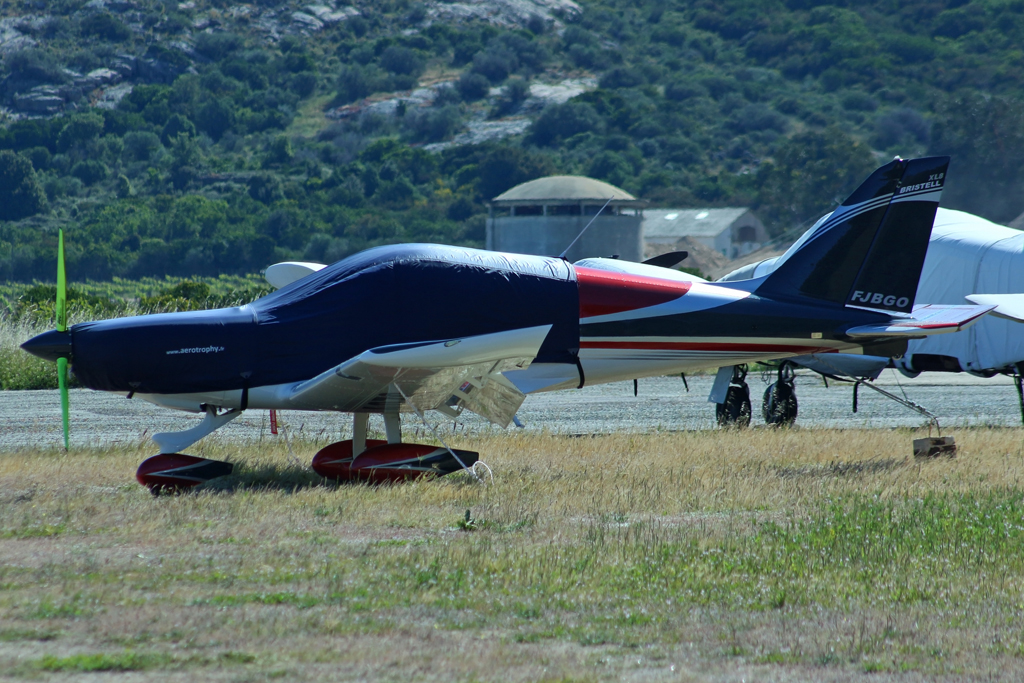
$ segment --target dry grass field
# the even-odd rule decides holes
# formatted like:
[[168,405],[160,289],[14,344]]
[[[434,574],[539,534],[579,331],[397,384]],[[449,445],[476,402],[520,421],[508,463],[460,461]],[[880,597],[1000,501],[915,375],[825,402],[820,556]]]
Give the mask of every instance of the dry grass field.
[[[282,440],[255,449],[211,440],[191,452],[238,463],[235,475],[188,494],[155,498],[134,482],[133,471],[151,447],[62,452],[38,450],[0,454],[0,678],[36,680],[108,680],[679,681],[918,680],[1021,680],[1024,674],[1024,431],[1007,429],[959,430],[959,457],[918,463],[909,457],[913,431],[755,430],[740,432],[641,434],[577,438],[515,434],[481,438],[461,434],[452,445],[479,450],[494,471],[493,483],[480,485],[466,475],[385,487],[328,485],[294,461]],[[316,445],[292,443],[307,463]]]

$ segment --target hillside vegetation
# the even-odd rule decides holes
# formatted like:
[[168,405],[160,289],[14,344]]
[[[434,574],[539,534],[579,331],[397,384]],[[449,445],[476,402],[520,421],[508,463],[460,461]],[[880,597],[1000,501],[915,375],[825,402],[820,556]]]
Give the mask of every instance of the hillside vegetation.
[[244,5],[218,0],[58,0],[31,2],[0,1],[1,96],[7,112],[0,128],[0,279],[18,281],[52,278],[57,227],[68,232],[68,270],[76,280],[250,273],[290,257],[327,263],[376,243],[431,241],[482,246],[487,200],[519,182],[553,173],[590,174],[663,206],[753,205],[775,234],[795,230],[831,207],[877,164],[895,155],[954,154],[944,205],[1006,222],[1024,210],[1024,53],[1024,0],[817,3],[805,0],[725,0],[710,2],[524,0],[470,4],[394,1],[321,3],[269,0]]

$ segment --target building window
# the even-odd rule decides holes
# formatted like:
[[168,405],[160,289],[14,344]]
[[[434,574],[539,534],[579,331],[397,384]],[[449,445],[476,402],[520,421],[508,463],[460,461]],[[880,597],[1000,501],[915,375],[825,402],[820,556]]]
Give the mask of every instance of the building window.
[[602,216],[618,215],[617,207],[613,206],[607,206],[601,212],[601,205],[585,205],[583,208],[583,214],[585,215],[592,216],[596,214],[600,211]]
[[556,205],[548,206],[548,216],[577,216],[581,214],[580,205],[576,204],[572,204],[570,205]]
[[525,206],[518,206],[514,207],[514,216],[536,216],[543,215],[543,207],[539,205],[527,205]]
[[739,228],[738,233],[738,242],[756,242],[756,230],[751,226],[744,226]]

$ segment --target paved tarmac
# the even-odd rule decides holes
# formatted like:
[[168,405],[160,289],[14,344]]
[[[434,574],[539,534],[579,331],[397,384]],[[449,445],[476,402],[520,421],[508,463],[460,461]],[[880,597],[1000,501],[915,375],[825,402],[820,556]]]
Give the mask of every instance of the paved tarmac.
[[[714,406],[706,401],[713,375],[689,377],[689,394],[677,376],[640,379],[638,396],[634,398],[632,381],[529,396],[518,414],[526,430],[573,434],[609,433],[615,431],[671,431],[715,428]],[[960,374],[930,373],[911,380],[888,369],[876,383],[887,391],[905,396],[932,411],[944,429],[966,426],[1021,426],[1021,415],[1013,380],[1005,377],[986,379]],[[142,401],[86,390],[73,390],[70,397],[72,447],[140,444],[154,432],[179,430],[198,424],[199,416],[157,407]],[[927,418],[864,387],[859,390],[859,412],[851,412],[852,385],[831,382],[827,389],[819,376],[809,373],[797,375],[798,424],[804,427],[867,428],[917,427],[925,424]],[[57,448],[60,444],[60,411],[57,391],[0,392],[0,451],[36,446]],[[280,416],[296,436],[327,442],[350,437],[351,423],[349,415],[287,411]],[[248,442],[274,437],[269,434],[268,411],[250,411],[209,437]],[[761,397],[767,385],[758,374],[748,375],[755,425],[761,424]],[[468,412],[458,420],[458,431],[497,429]],[[417,432],[428,431],[413,414],[403,417],[408,441],[415,440]],[[433,412],[426,417],[445,432],[451,432],[453,422]],[[382,430],[382,423],[374,416],[370,427]]]

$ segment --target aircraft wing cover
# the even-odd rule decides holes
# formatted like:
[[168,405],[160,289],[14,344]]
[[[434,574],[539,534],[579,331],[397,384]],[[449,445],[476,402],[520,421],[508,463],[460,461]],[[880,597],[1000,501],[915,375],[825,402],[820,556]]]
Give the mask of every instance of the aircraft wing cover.
[[[1024,293],[1024,232],[997,225],[985,219],[968,213],[940,208],[937,214],[917,294],[917,302],[936,304],[962,304],[968,295]],[[907,354],[935,354],[959,358],[963,369],[970,371],[1005,368],[1024,359],[1024,332],[1018,322],[987,315],[963,334],[937,336],[910,342]]]
[[980,305],[992,305],[996,307],[992,312],[993,316],[1024,323],[1024,292],[1014,294],[979,294],[966,296],[967,300]]
[[440,410],[450,415],[470,410],[503,427],[507,426],[526,397],[500,373],[509,370],[526,368],[536,356],[551,328],[550,324],[458,339],[394,345],[371,349],[308,381],[295,386],[288,400],[297,408],[348,411],[393,409],[398,410]]

